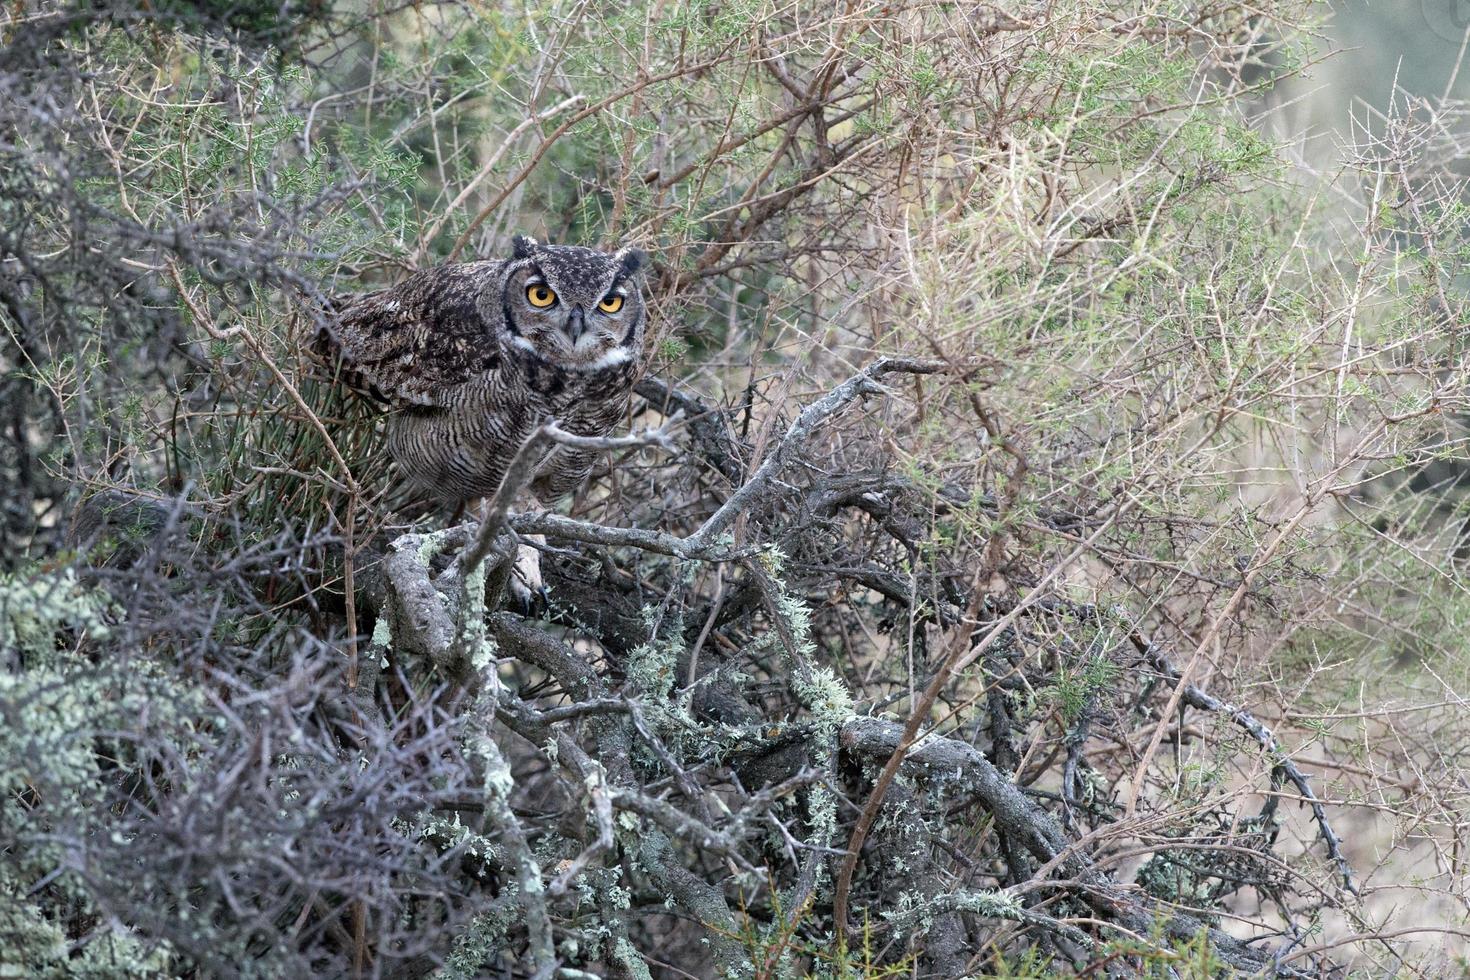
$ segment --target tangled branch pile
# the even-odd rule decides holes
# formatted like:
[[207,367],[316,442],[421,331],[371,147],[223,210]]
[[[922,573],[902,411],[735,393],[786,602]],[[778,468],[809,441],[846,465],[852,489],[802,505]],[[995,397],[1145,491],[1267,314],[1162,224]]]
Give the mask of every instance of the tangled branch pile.
[[[1304,177],[1259,135],[1276,86],[1313,56],[1293,5],[1078,3],[1024,7],[780,0],[613,4],[9,5],[0,31],[0,508],[0,973],[46,976],[615,976],[1312,975],[1449,967],[1464,896],[1463,688],[1461,503],[1466,371],[1460,107],[1411,103],[1363,132],[1340,173]],[[485,523],[398,512],[378,418],[313,374],[304,349],[340,294],[378,286],[423,265],[499,253],[518,229],[559,241],[639,244],[653,254],[651,342],[628,427],[658,436],[610,440],[594,478],[564,513],[492,513]],[[533,616],[507,599],[507,556],[541,534],[549,607]],[[1392,919],[1410,888],[1425,915]]]

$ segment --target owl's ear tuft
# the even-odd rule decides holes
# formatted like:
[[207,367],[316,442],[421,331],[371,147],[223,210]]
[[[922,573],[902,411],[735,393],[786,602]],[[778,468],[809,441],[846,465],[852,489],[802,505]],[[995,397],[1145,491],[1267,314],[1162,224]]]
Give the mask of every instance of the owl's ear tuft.
[[537,240],[529,236],[518,234],[512,237],[513,256],[516,260],[528,258],[532,255],[539,245]]
[[646,252],[631,246],[618,250],[615,257],[619,265],[619,278],[629,278],[635,275],[648,264],[649,258]]

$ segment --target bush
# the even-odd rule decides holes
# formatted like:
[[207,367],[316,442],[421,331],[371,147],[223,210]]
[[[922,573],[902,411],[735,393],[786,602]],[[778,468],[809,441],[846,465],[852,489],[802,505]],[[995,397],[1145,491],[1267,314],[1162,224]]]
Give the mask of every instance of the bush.
[[[1011,10],[928,2],[847,5],[717,0],[693,5],[12,6],[0,59],[0,297],[5,541],[0,600],[0,976],[956,976],[1314,974],[1450,968],[1459,852],[1463,596],[1459,466],[1464,457],[1463,227],[1456,105],[1411,103],[1361,138],[1346,172],[1317,178],[1290,166],[1257,126],[1264,93],[1314,55],[1295,5],[1062,4]],[[401,509],[377,413],[318,375],[307,348],[339,295],[379,286],[427,264],[504,254],[512,231],[583,243],[637,243],[653,252],[651,340],[629,427],[567,511],[466,521]],[[545,534],[549,609],[527,616],[504,596],[514,539]],[[1434,899],[1412,923],[1390,917],[1407,888]]]

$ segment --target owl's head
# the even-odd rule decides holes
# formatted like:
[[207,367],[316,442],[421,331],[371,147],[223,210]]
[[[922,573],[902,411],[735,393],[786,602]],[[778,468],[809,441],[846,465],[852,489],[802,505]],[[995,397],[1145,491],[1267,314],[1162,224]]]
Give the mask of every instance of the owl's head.
[[640,291],[639,276],[647,257],[637,249],[626,248],[610,253],[577,246],[543,245],[526,236],[515,236],[513,257],[507,268],[502,300],[508,343],[559,366],[582,371],[602,370],[636,359],[642,344],[645,310]]

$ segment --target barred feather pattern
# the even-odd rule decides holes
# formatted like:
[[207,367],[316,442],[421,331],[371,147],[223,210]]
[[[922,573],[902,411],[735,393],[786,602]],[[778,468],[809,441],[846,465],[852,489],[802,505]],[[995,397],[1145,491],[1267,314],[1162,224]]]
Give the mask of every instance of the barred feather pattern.
[[[406,406],[390,418],[389,449],[400,466],[420,487],[445,500],[462,500],[494,493],[516,453],[543,420],[553,420],[569,432],[591,436],[607,435],[626,411],[632,384],[632,362],[586,377],[570,376],[526,357],[516,357],[455,390],[455,400],[443,407]],[[556,447],[542,456],[531,489],[546,503],[574,491],[585,479],[595,457],[593,453]]]
[[[641,352],[645,314],[635,279],[644,259],[639,252],[606,253],[566,246],[544,246],[518,238],[514,259],[448,265],[418,272],[391,289],[345,301],[322,334],[319,352],[336,363],[339,380],[388,405],[388,449],[403,473],[420,491],[451,504],[494,493],[519,449],[543,421],[554,421],[569,433],[606,436],[626,413]],[[533,493],[546,504],[577,489],[586,479],[596,454],[557,446],[543,453],[532,484]],[[575,325],[523,308],[526,282],[549,284]],[[596,315],[590,312],[614,293],[624,298],[625,316]],[[595,319],[595,327],[581,327],[586,317]]]

